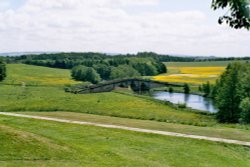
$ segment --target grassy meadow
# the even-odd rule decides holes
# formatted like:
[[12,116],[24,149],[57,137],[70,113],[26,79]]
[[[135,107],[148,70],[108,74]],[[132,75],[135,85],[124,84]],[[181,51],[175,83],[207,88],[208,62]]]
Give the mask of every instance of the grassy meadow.
[[[160,102],[154,101],[150,99],[137,97],[132,95],[113,92],[93,94],[73,94],[64,92],[61,81],[56,80],[60,76],[64,76],[63,79],[68,80],[67,84],[76,82],[71,79],[69,70],[63,70],[43,67],[39,67],[30,65],[15,64],[13,65],[8,65],[8,74],[7,78],[0,87],[1,96],[0,97],[0,110],[9,112],[14,111],[66,111],[83,113],[103,115],[127,118],[162,121],[163,122],[168,122],[198,125],[205,126],[216,123],[212,116],[196,113],[197,112],[184,111],[174,108]],[[30,80],[25,80],[25,77],[29,70],[31,73],[27,75],[33,75],[42,81],[37,80],[36,85],[26,84],[28,85],[9,85],[9,80],[15,80],[15,84],[19,81],[23,81],[30,84]],[[56,77],[55,81],[48,80],[48,75]],[[56,70],[50,74],[47,72]],[[35,71],[34,74],[30,71]]]
[[8,64],[7,67],[7,76],[8,76],[4,82],[4,84],[30,86],[63,86],[67,84],[75,84],[79,82],[77,82],[71,79],[70,72],[69,70],[60,69],[43,67],[38,66],[34,66],[22,64]]
[[208,62],[171,62],[165,63],[168,69],[168,73],[153,77],[154,80],[169,82],[182,83],[196,84],[195,85],[206,83],[208,81],[211,83],[215,83],[216,79],[224,72],[227,65],[233,61],[210,61]]
[[[0,166],[102,166],[175,166],[180,167],[185,166],[202,166],[206,167],[221,166],[244,167],[250,166],[250,149],[246,147],[227,144],[210,142],[199,140],[170,137],[111,129],[88,126],[76,125],[29,119],[0,116]],[[218,124],[212,115],[193,111],[186,109],[179,109],[162,102],[141,96],[128,93],[122,93],[118,91],[105,93],[79,95],[64,92],[64,85],[79,83],[71,79],[69,70],[65,70],[28,65],[18,64],[11,64],[7,66],[8,75],[5,81],[0,84],[0,111],[24,113],[24,114],[46,116],[66,119],[87,121],[127,126],[150,129],[216,137],[246,141],[250,141],[250,127],[248,126]]]
[[28,119],[0,116],[0,135],[1,139],[0,156],[1,166],[92,166],[132,166],[130,167],[139,166],[154,166],[165,167],[169,166],[188,167],[198,166],[203,167],[212,167],[216,166],[225,167],[246,167],[250,166],[250,149],[240,146],[188,139],[133,132],[87,126],[75,125]]
[[176,122],[186,124],[201,125],[214,124],[215,122],[211,116],[204,115],[197,113],[191,113],[187,111],[180,111],[169,106],[143,98],[139,98],[134,96],[117,93],[113,92],[107,93],[90,94],[78,95],[73,94],[64,92],[63,88],[53,87],[28,87],[4,85],[5,86],[0,86],[0,90],[1,94],[0,99],[0,111],[5,111],[67,111],[85,113],[111,116],[129,118],[150,120],[154,120],[166,122]]

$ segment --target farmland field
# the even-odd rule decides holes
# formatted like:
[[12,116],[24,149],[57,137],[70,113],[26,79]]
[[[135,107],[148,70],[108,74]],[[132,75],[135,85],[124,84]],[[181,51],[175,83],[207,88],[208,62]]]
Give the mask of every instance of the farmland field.
[[205,83],[208,81],[212,83],[215,83],[216,79],[224,72],[226,67],[231,61],[213,61],[209,62],[173,62],[165,63],[168,69],[168,73],[153,77],[154,80],[162,81],[167,82],[185,83],[196,84],[200,84]]

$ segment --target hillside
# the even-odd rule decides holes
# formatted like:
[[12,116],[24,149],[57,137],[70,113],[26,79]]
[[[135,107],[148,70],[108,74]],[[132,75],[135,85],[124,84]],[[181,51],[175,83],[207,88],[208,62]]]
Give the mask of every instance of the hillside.
[[[237,167],[242,166],[249,166],[250,152],[249,148],[242,146],[227,144],[210,142],[201,140],[172,137],[109,129],[97,127],[59,123],[22,118],[17,118],[5,116],[0,116],[0,136],[3,147],[0,147],[1,160],[3,166],[81,166],[179,166],[233,166]],[[246,141],[250,141],[249,126],[231,125],[218,124],[212,115],[208,115],[203,113],[185,109],[180,109],[144,96],[134,95],[128,92],[124,92],[118,91],[106,93],[77,95],[64,92],[63,85],[79,83],[71,79],[69,70],[41,67],[19,64],[10,64],[7,66],[8,72],[8,76],[6,80],[0,84],[0,111],[15,112],[32,115],[48,116],[54,118],[59,118],[112,124],[133,127],[183,133],[187,134],[200,135]]]

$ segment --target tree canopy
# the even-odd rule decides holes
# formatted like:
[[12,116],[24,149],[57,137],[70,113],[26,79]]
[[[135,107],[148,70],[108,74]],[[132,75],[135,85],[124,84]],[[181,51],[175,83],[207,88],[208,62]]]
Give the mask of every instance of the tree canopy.
[[126,65],[121,65],[117,67],[113,67],[111,71],[111,75],[110,77],[111,79],[115,79],[130,78],[140,76],[139,72],[130,66]]
[[250,0],[213,0],[212,3],[212,9],[216,10],[221,8],[222,9],[228,9],[228,11],[225,15],[220,17],[218,21],[220,25],[221,24],[224,22],[225,22],[231,27],[236,29],[245,28],[248,30],[250,29]]
[[71,74],[73,79],[74,78],[76,80],[81,81],[90,82],[94,84],[98,83],[101,79],[100,76],[93,68],[80,65],[78,66],[77,66],[73,68]]

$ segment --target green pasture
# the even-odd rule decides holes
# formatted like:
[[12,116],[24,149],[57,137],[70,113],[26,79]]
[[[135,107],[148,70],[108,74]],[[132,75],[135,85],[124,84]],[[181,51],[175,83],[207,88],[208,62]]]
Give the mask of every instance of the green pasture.
[[186,124],[201,125],[214,124],[215,120],[210,116],[205,115],[193,112],[185,111],[181,111],[159,102],[153,101],[149,99],[123,94],[112,92],[107,93],[89,94],[73,94],[64,92],[63,88],[57,87],[25,87],[19,86],[1,85],[0,88],[1,95],[0,98],[0,111],[5,111],[67,111],[111,116],[129,118],[151,120],[155,120],[165,122],[173,122]]
[[21,64],[8,64],[7,67],[7,77],[5,81],[2,83],[6,84],[27,86],[25,85],[34,86],[62,86],[68,84],[74,84],[79,83],[71,79],[70,72],[70,70],[59,69],[51,68],[36,66]]

